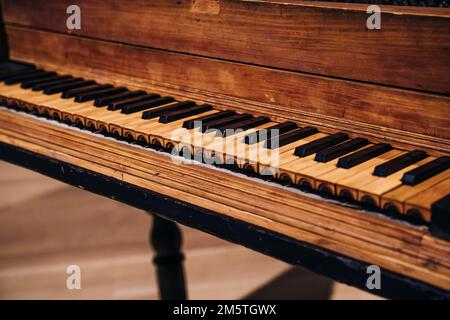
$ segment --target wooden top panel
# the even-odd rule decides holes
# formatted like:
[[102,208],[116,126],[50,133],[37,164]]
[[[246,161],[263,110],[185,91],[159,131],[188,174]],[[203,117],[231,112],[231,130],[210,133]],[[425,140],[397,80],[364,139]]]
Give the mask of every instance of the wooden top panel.
[[[382,6],[381,30],[371,31],[366,28],[367,15],[363,5],[292,1],[283,4],[278,1],[186,0],[173,1],[165,0],[117,0],[105,1],[86,0],[79,1],[82,17],[81,30],[75,30],[70,33],[84,36],[229,60],[335,77],[443,93],[450,93],[449,16],[446,9],[432,8],[406,8]],[[4,2],[4,13],[6,23],[32,27],[66,33],[66,9],[72,2],[68,0],[43,1],[14,0]]]

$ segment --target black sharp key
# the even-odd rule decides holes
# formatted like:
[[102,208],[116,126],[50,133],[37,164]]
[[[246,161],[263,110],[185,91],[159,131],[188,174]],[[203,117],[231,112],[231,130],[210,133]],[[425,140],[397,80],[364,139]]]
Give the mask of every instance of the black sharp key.
[[97,91],[92,92],[82,93],[76,96],[75,98],[75,102],[84,102],[98,98],[111,96],[118,93],[122,93],[128,90],[124,87],[119,87],[115,88],[111,87],[112,88],[108,88]]
[[212,106],[207,104],[202,105],[190,107],[183,110],[179,110],[171,112],[168,113],[161,116],[159,120],[160,123],[168,123],[182,119],[188,117],[202,113],[207,111],[212,110]]
[[344,133],[337,133],[313,141],[301,146],[298,146],[295,150],[294,155],[301,157],[305,157],[318,152],[326,149],[344,141],[348,139],[348,135]]
[[450,157],[446,156],[442,156],[432,161],[410,171],[404,174],[401,180],[404,184],[409,185],[415,185],[446,170],[450,168]]
[[224,118],[211,121],[206,122],[208,123],[203,123],[201,130],[204,134],[207,130],[217,129],[216,128],[226,125],[252,118],[251,114],[246,113],[244,114],[237,114]]
[[386,177],[411,165],[427,157],[427,153],[419,150],[415,150],[403,155],[402,155],[375,167],[373,175],[381,177]]
[[391,150],[392,150],[392,146],[388,144],[384,143],[380,143],[356,152],[352,154],[339,159],[336,167],[348,169],[367,161],[376,157]]
[[204,116],[190,120],[186,120],[183,124],[183,128],[190,129],[196,128],[202,126],[202,124],[207,123],[211,121],[215,121],[217,120],[226,118],[231,116],[236,115],[236,112],[228,110],[224,110],[210,115]]
[[[252,133],[244,137],[244,143],[247,144],[253,144],[258,143],[276,136],[276,134],[272,134],[273,130],[278,130],[278,135],[291,131],[298,128],[297,124],[296,124],[292,122],[285,122],[283,123],[277,124],[266,129],[263,129],[258,131],[254,133]],[[264,132],[267,134],[263,135],[263,133]]]
[[174,101],[176,100],[172,97],[166,96],[165,97],[157,98],[152,100],[140,102],[134,104],[128,105],[122,108],[121,112],[125,114],[131,114],[137,112],[143,111],[147,109],[152,108],[163,105]]
[[84,93],[87,93],[94,92],[109,88],[112,88],[112,85],[104,85],[92,84],[94,85],[90,85],[82,87],[66,90],[62,92],[62,94],[61,98],[66,99],[72,98]]
[[21,75],[32,72],[36,70],[34,65],[19,63],[12,61],[8,61],[0,63],[0,81],[2,81],[8,78]]
[[150,100],[152,100],[160,97],[160,95],[158,94],[146,94],[144,95],[131,98],[127,98],[115,101],[108,104],[108,110],[112,111],[121,109],[126,106],[132,104],[139,102]]
[[142,90],[137,90],[139,91],[130,91],[124,92],[110,96],[104,97],[100,97],[95,99],[94,106],[101,107],[105,106],[113,102],[126,99],[128,98],[132,98],[145,95],[147,93],[146,92]]
[[44,72],[42,69],[31,69],[27,70],[23,70],[6,75],[2,77],[2,81],[6,81],[5,82],[11,79],[15,79],[15,78],[28,76],[38,74]]
[[247,130],[266,123],[270,122],[270,118],[260,116],[260,117],[251,118],[251,119],[244,120],[240,122],[229,125],[221,126],[223,127],[218,128],[217,136],[221,136],[225,137],[230,136],[239,132],[236,130],[243,130],[241,131]]
[[79,80],[79,81],[62,84],[55,85],[55,86],[48,87],[42,92],[45,94],[49,95],[62,92],[66,90],[74,89],[76,88],[85,87],[96,83],[95,81],[89,80],[90,81]]
[[38,85],[43,83],[47,83],[58,80],[62,80],[70,78],[71,77],[67,75],[65,76],[53,75],[51,76],[45,77],[40,79],[30,80],[31,81],[22,82],[21,87],[22,88],[26,89],[31,88],[33,88],[33,86]]
[[162,116],[163,115],[170,112],[182,110],[190,107],[195,106],[195,102],[191,101],[182,101],[184,102],[179,102],[175,104],[169,106],[156,109],[152,110],[145,111],[142,115],[142,119],[150,119]]
[[51,75],[56,75],[56,73],[54,72],[46,72],[42,70],[43,71],[37,71],[34,73],[32,73],[20,76],[12,77],[5,80],[5,84],[9,85],[21,83],[27,81],[44,78]]
[[364,138],[356,138],[342,143],[321,151],[317,153],[315,157],[315,161],[324,163],[333,160],[367,145],[370,142]]
[[264,142],[264,147],[270,149],[274,149],[279,148],[283,146],[317,133],[319,131],[313,127],[305,127],[303,128],[299,128],[285,133],[278,136],[272,137]]
[[58,80],[48,81],[50,82],[45,82],[33,85],[32,88],[33,91],[42,91],[50,87],[56,86],[58,85],[62,85],[75,82],[82,81],[85,79],[81,78],[74,78],[70,76],[61,76],[62,79]]

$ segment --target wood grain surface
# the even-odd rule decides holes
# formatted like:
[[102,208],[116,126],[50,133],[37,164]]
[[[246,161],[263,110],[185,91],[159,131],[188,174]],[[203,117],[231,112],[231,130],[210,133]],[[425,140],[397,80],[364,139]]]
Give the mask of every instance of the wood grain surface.
[[443,93],[450,92],[449,17],[446,9],[430,8],[409,8],[382,6],[381,30],[367,30],[367,6],[350,4],[328,4],[298,1],[285,1],[187,0],[174,1],[168,0],[147,1],[143,0],[122,1],[118,0],[105,2],[92,0],[79,1],[82,14],[82,30],[67,30],[65,23],[67,18],[66,9],[72,3],[68,0],[48,1],[13,0],[4,2],[5,21],[10,24],[74,34],[82,36],[210,57],[308,73]]
[[[186,164],[174,164],[169,157],[130,146],[61,127],[56,127],[45,122],[2,110],[0,113],[3,123],[0,133],[1,141],[87,168],[142,187],[242,220],[339,253],[376,264],[393,271],[445,288],[450,287],[450,257],[448,243],[430,236],[427,230],[412,228],[407,225],[374,215],[360,213],[352,209],[292,192],[287,189],[261,183],[202,166]],[[126,157],[127,161],[122,161],[122,157]]]

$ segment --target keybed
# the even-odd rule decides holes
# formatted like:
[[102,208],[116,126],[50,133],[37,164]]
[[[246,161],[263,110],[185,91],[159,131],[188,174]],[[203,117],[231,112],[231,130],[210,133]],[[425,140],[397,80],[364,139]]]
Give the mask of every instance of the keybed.
[[175,148],[182,156],[229,168],[330,197],[334,197],[344,201],[358,202],[395,215],[428,223],[431,218],[431,205],[448,194],[450,185],[450,156],[433,157],[420,150],[408,151],[397,149],[386,143],[374,143],[363,137],[351,138],[344,132],[327,134],[314,127],[302,127],[292,122],[280,123],[265,117],[229,110],[220,110],[209,104],[198,104],[193,101],[179,101],[172,97],[142,90],[131,90],[90,80],[28,67],[28,69],[9,72],[0,70],[0,98],[9,107],[29,112],[92,131],[165,151]]

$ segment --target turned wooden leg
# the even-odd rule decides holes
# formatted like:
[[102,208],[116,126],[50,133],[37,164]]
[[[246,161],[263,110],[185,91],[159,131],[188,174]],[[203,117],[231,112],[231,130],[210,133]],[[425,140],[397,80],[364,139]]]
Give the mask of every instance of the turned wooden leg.
[[160,298],[164,300],[183,300],[187,298],[186,291],[183,267],[183,262],[184,256],[180,250],[182,239],[181,233],[176,223],[155,215],[154,214],[153,227],[150,234],[150,241],[155,251],[155,256],[153,260],[157,270],[157,276],[159,287]]

